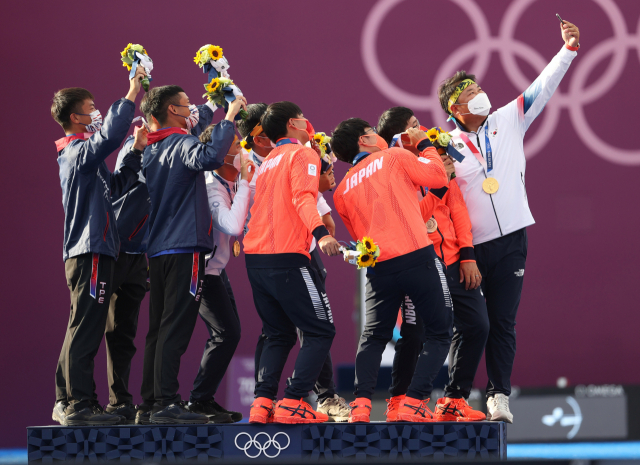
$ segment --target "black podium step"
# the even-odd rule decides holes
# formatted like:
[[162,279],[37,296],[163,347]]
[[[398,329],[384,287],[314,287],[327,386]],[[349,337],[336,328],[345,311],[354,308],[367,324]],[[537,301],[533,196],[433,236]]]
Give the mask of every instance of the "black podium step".
[[70,427],[58,426],[28,427],[28,456],[30,462],[78,461],[176,461],[231,460],[252,461],[256,459],[285,461],[308,460],[344,461],[351,460],[390,461],[412,459],[433,459],[438,460],[467,458],[472,459],[478,458],[498,460],[506,459],[506,425],[500,422],[383,423],[374,422],[367,424],[331,423],[296,425],[271,424],[267,425],[238,424],[180,425],[129,425],[105,427]]

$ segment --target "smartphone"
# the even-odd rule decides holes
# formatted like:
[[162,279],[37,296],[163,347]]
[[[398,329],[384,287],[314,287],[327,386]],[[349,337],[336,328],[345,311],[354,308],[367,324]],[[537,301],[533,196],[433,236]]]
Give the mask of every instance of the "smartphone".
[[562,24],[564,24],[564,22],[560,16],[558,15],[560,14],[556,14],[556,16],[559,20],[561,23]]

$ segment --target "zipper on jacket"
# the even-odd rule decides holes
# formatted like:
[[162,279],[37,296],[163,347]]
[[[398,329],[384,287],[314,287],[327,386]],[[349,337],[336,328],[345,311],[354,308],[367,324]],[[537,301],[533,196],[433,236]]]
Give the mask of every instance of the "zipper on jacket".
[[443,263],[445,262],[444,257],[444,255],[442,245],[444,241],[444,237],[440,230],[438,225],[436,230],[439,234],[441,238],[440,248],[441,254],[441,259]]
[[[495,207],[492,196],[492,194],[489,194],[492,205],[492,206],[497,223],[499,228],[500,234],[502,237],[503,235]],[[483,155],[482,150],[478,133],[476,133],[478,148],[480,152],[484,159],[484,153]],[[487,177],[487,175],[483,168],[483,173],[485,176],[485,180]],[[485,128],[486,132],[487,128]]]
[[527,195],[523,172],[521,172],[521,179],[523,186],[524,190],[525,200],[528,200]]
[[109,226],[109,214],[110,213],[106,212],[107,220],[105,228],[103,234],[103,241],[107,242],[106,241],[106,237]]
[[135,235],[141,230],[145,223],[148,218],[148,215],[145,215],[143,219],[141,221],[136,227],[128,239],[131,240],[132,240]]

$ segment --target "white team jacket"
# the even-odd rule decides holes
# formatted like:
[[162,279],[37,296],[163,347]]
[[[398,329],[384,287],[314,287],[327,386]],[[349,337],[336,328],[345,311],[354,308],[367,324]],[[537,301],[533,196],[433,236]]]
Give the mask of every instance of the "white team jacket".
[[209,206],[212,214],[213,253],[206,256],[205,274],[219,275],[226,266],[230,257],[230,239],[234,236],[238,237],[242,234],[245,221],[249,210],[250,192],[249,183],[245,180],[239,180],[236,193],[236,183],[227,181],[231,191],[231,197],[223,184],[210,173],[206,171],[205,176]]
[[465,157],[462,163],[455,163],[456,179],[465,199],[471,222],[474,245],[490,241],[535,223],[528,204],[525,183],[526,161],[523,148],[523,138],[532,121],[539,115],[559,84],[577,53],[563,47],[524,93],[508,104],[489,115],[477,133],[465,132],[470,142],[476,146],[486,161],[485,132],[489,133],[489,141],[492,149],[493,167],[491,174],[499,183],[499,191],[492,195],[486,194],[481,187],[487,175],[483,167],[460,137],[461,129],[456,120],[457,128],[451,132],[453,144]]

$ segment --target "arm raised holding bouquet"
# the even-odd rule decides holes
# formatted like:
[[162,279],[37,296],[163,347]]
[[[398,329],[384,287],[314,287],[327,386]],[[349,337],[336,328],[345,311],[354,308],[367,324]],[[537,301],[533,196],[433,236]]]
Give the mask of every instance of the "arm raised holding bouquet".
[[[208,81],[204,86],[206,91],[203,96],[215,105],[228,111],[229,105],[231,103],[243,95],[239,88],[235,85],[228,72],[230,66],[227,60],[223,55],[223,49],[215,45],[208,44],[201,47],[197,52],[194,61],[208,76]],[[247,115],[246,106],[238,112],[236,119],[246,119]]]
[[144,71],[144,77],[140,80],[143,88],[146,93],[149,89],[149,84],[152,79],[150,74],[153,69],[153,62],[142,45],[129,43],[121,53],[121,58],[124,67],[128,69],[130,73],[129,78],[132,79],[136,74],[139,67],[141,67]]

